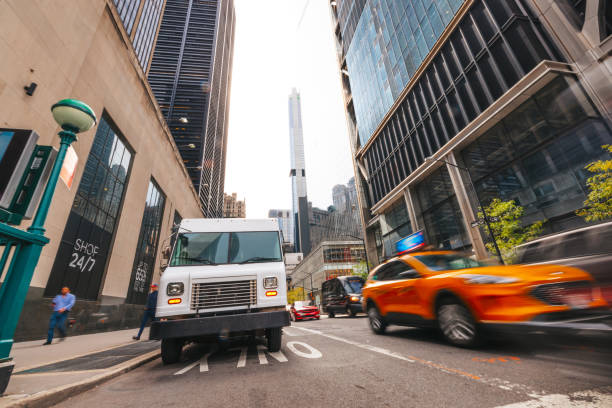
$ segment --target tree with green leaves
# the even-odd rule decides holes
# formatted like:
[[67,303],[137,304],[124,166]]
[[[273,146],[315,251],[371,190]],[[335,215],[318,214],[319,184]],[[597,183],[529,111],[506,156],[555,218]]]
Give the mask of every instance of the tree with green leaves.
[[[606,160],[598,160],[590,163],[584,168],[595,175],[588,178],[586,184],[590,191],[584,204],[584,208],[576,211],[576,214],[582,217],[587,221],[598,221],[612,218],[612,159]],[[601,147],[612,155],[612,145],[605,145]]]
[[[542,233],[542,229],[543,221],[538,221],[528,226],[523,226],[521,220],[524,213],[524,208],[516,204],[514,200],[502,201],[498,198],[494,198],[491,202],[485,209],[492,231],[503,258],[505,262],[511,263],[515,260],[516,254],[516,246],[532,240]],[[485,244],[488,250],[492,253],[496,253],[493,241]],[[479,211],[478,215],[481,224],[484,223],[484,217],[482,211]]]
[[[365,260],[361,260],[360,262],[356,264],[352,267],[353,275],[355,276],[359,276],[365,280],[367,280],[367,276],[369,275],[369,269],[372,267]],[[370,266],[370,268],[367,267]]]

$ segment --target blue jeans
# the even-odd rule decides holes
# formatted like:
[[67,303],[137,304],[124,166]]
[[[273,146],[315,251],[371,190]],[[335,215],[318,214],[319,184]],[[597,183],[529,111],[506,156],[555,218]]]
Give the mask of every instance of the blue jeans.
[[137,336],[139,339],[149,319],[155,321],[155,312],[153,311],[145,310],[144,314],[143,315],[140,328]]
[[65,324],[68,315],[68,311],[61,313],[58,311],[54,311],[51,316],[49,324],[49,327],[47,341],[50,342],[52,341],[54,334],[54,330],[57,326],[57,328],[63,338],[66,334]]

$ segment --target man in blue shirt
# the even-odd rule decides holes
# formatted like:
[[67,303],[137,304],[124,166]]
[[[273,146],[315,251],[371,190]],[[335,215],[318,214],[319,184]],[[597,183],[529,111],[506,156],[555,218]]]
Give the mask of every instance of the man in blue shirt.
[[63,287],[61,290],[61,294],[58,294],[53,300],[52,304],[53,308],[53,312],[50,319],[47,341],[42,345],[47,345],[51,344],[54,334],[54,329],[57,328],[60,333],[60,341],[63,341],[66,335],[65,323],[69,312],[71,310],[75,303],[76,298],[70,291],[68,287]]
[[140,337],[149,319],[155,320],[155,315],[157,302],[158,290],[158,284],[152,284],[150,293],[148,296],[147,302],[139,331],[137,335],[132,338],[135,340],[140,340]]

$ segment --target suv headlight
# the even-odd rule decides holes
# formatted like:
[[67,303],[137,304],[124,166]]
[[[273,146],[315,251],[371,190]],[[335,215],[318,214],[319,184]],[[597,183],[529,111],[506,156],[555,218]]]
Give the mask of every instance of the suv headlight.
[[278,287],[278,281],[276,277],[265,277],[263,281],[264,288],[267,289],[273,289]]
[[463,278],[466,283],[473,284],[503,284],[514,283],[519,281],[519,279],[512,277],[478,274],[463,274],[458,276]]
[[178,296],[183,294],[184,292],[184,284],[181,282],[168,283],[166,292],[168,296]]

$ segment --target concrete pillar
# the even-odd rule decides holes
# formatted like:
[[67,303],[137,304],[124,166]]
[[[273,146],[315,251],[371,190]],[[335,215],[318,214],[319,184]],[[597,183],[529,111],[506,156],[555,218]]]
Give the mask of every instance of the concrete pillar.
[[601,21],[600,17],[603,13],[603,6],[604,1],[596,0],[586,0],[585,17],[585,21],[582,29],[582,33],[592,46],[598,46],[601,42],[601,35],[604,28],[601,25]]
[[421,215],[420,217],[421,212],[419,211],[420,207],[415,199],[414,193],[408,186],[404,191],[404,197],[410,221],[413,232],[417,231],[424,228],[424,224]]
[[490,256],[487,252],[479,226],[471,227],[471,223],[476,221],[476,215],[473,208],[478,207],[471,203],[467,188],[474,189],[474,186],[465,186],[461,172],[465,171],[454,166],[458,165],[454,152],[450,152],[445,158],[447,162],[452,165],[446,164],[462,215],[465,227],[473,247],[477,259],[484,259]]

